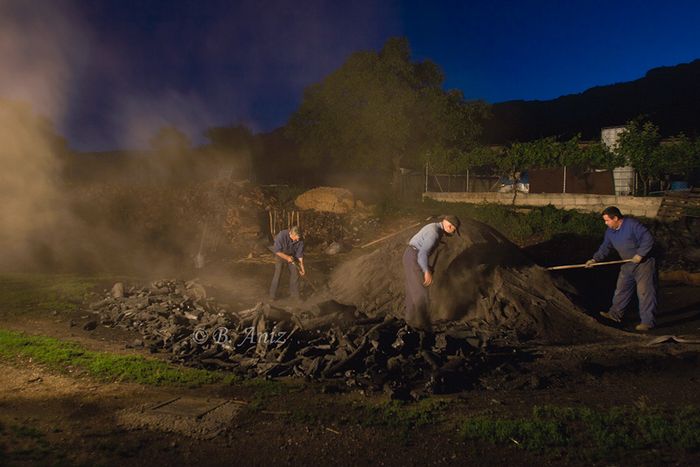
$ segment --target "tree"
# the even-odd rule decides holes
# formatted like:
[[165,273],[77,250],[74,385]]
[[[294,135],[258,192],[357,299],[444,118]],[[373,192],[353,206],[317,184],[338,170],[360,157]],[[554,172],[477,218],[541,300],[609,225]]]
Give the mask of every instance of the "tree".
[[689,179],[693,171],[700,168],[700,140],[692,140],[683,134],[679,134],[666,144],[661,144],[659,148],[660,157],[663,161],[663,170],[665,174],[679,176],[686,180]]
[[[499,154],[492,155],[491,162],[501,174],[515,181],[523,171],[531,169],[555,167],[604,168],[612,168],[619,165],[620,157],[613,154],[601,143],[582,144],[579,134],[566,141],[560,142],[554,137],[549,137],[527,142],[514,142],[509,145]],[[516,190],[515,182],[512,187],[515,194]]]
[[298,142],[302,161],[308,168],[358,168],[392,171],[394,189],[400,186],[400,167],[405,166],[419,167],[429,157],[437,163],[448,162],[455,159],[473,144],[481,129],[480,122],[485,116],[487,107],[485,103],[466,103],[459,92],[446,92],[442,90],[444,78],[438,66],[429,61],[416,63],[411,61],[408,41],[404,38],[393,38],[388,40],[380,52],[359,52],[352,54],[344,64],[320,83],[306,88],[300,108],[292,115],[286,131],[291,138]]
[[163,126],[156,133],[149,141],[151,148],[155,151],[164,154],[170,154],[174,155],[189,151],[191,148],[191,144],[189,138],[180,130],[172,126]]
[[648,186],[652,178],[658,178],[665,174],[667,161],[661,146],[661,138],[658,127],[651,122],[644,122],[638,119],[628,122],[624,131],[620,134],[617,151],[637,172],[642,181],[644,195],[648,194]]
[[254,160],[263,161],[260,138],[253,134],[249,128],[243,125],[227,127],[213,127],[206,130],[205,135],[211,143],[202,149],[203,158],[208,165],[220,170],[226,170],[231,176],[236,175],[249,178],[253,177],[252,168]]
[[194,162],[192,159],[192,148],[190,140],[185,133],[173,126],[166,126],[159,129],[149,141],[153,153],[153,157],[149,159],[153,173],[171,181],[178,182],[191,176]]
[[255,138],[250,129],[243,125],[228,127],[213,127],[206,130],[205,135],[210,141],[213,148],[231,151],[248,151],[252,145]]

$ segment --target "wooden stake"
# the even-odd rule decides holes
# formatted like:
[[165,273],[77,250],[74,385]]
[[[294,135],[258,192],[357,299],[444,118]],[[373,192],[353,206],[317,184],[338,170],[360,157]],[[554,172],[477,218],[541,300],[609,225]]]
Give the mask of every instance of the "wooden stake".
[[269,217],[269,229],[272,237],[274,240],[273,225],[273,219],[272,210],[270,210],[268,211]]

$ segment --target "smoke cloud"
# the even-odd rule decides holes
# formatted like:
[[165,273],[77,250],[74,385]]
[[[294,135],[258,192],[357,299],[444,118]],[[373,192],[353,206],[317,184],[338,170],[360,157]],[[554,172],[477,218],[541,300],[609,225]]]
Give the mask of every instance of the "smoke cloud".
[[0,129],[0,200],[0,264],[4,269],[20,267],[44,243],[36,238],[54,230],[67,215],[58,181],[65,146],[54,130],[54,122],[60,122],[65,113],[71,91],[73,70],[78,65],[83,39],[78,24],[71,18],[68,6],[61,2],[30,2],[2,0],[0,4]]

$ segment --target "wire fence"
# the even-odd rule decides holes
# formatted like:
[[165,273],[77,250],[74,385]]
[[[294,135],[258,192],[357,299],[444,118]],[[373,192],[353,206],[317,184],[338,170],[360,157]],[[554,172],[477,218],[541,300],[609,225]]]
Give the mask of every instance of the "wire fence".
[[524,173],[523,178],[514,181],[483,170],[456,174],[434,173],[427,167],[422,171],[405,171],[402,176],[401,192],[404,198],[416,198],[427,192],[477,192],[516,191],[536,193],[605,194],[623,196],[658,196],[668,192],[688,190],[700,186],[700,167],[683,176],[670,175],[645,181],[632,167],[620,167],[613,170],[587,170],[565,167],[532,170]]

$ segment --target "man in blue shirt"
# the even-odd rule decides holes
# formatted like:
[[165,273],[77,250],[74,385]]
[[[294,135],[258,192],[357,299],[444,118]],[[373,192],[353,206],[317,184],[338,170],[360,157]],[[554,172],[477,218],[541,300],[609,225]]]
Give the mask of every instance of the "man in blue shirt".
[[616,206],[611,206],[602,211],[602,216],[607,228],[603,242],[592,258],[586,262],[586,267],[590,267],[610,254],[615,249],[623,260],[631,260],[631,262],[623,264],[620,270],[615,291],[610,309],[606,312],[601,312],[601,316],[616,322],[620,322],[636,288],[639,305],[639,312],[641,323],[634,328],[639,331],[647,331],[655,326],[655,317],[657,308],[655,259],[650,256],[654,240],[648,229],[636,219],[624,217]]
[[447,215],[439,222],[427,224],[411,238],[403,256],[403,263],[405,275],[406,304],[405,317],[406,322],[413,327],[424,329],[430,328],[430,322],[427,309],[428,303],[428,287],[433,283],[433,275],[428,263],[428,258],[444,234],[451,235],[455,232],[459,233],[460,220],[455,216]]
[[[299,299],[298,280],[298,274],[305,275],[305,271],[303,259],[304,242],[301,238],[301,231],[298,226],[294,226],[289,229],[282,230],[275,236],[273,251],[276,257],[275,270],[270,288],[269,295],[271,300],[275,300],[283,265],[287,264],[290,274],[289,288],[290,296],[295,299]],[[294,263],[298,260],[298,265]]]

